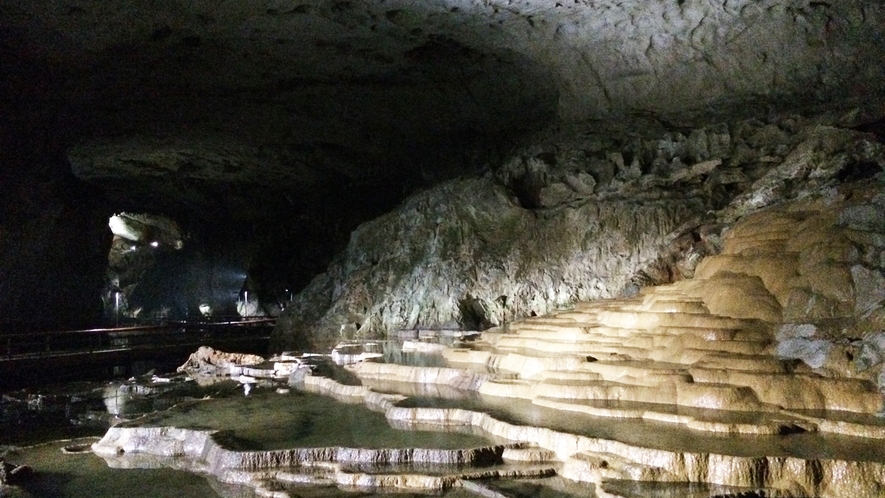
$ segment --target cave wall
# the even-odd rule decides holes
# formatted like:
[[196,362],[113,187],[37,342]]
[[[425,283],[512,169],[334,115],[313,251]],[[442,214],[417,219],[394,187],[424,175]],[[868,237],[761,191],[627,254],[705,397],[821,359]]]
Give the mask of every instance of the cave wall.
[[780,115],[766,121],[756,120],[722,123],[689,131],[665,133],[653,139],[624,137],[623,141],[567,130],[532,145],[483,178],[447,182],[407,199],[398,209],[356,229],[346,250],[292,302],[279,321],[271,344],[274,350],[323,347],[344,339],[383,337],[399,329],[434,328],[482,329],[518,317],[543,314],[578,301],[636,293],[640,287],[691,277],[701,257],[720,251],[720,234],[737,220],[766,207],[878,175],[885,169],[885,153],[877,136],[792,115]]
[[72,175],[63,154],[53,142],[38,135],[11,137],[7,135],[2,144],[2,170],[0,174],[0,332],[26,332],[36,328],[78,328],[97,324],[102,314],[101,295],[111,238],[107,225],[108,213],[99,193],[85,185]]
[[[430,328],[482,328],[502,322],[505,313],[540,314],[578,299],[591,299],[616,295],[628,282],[631,270],[656,254],[666,235],[685,220],[702,211],[702,203],[688,199],[640,204],[627,201],[600,206],[591,203],[540,213],[524,209],[507,189],[487,179],[453,180],[409,199],[396,211],[361,226],[352,234],[349,246],[330,267],[294,300],[278,329],[283,331],[282,346],[323,346],[346,337],[382,337],[395,329]],[[310,337],[309,344],[299,343],[302,337]],[[507,298],[507,312],[504,307],[501,296]]]

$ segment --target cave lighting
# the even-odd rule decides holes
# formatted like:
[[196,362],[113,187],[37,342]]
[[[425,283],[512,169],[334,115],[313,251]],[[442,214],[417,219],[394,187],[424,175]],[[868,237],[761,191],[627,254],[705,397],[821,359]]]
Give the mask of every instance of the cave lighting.
[[127,240],[134,241],[138,241],[140,237],[139,233],[132,229],[121,216],[120,214],[114,214],[109,218],[108,225],[114,235],[118,236]]
[[122,291],[118,290],[114,290],[114,296],[115,304],[114,302],[115,320],[115,326],[119,326],[120,317],[120,313],[121,299]]
[[157,241],[153,241],[150,243],[151,247],[157,248],[159,246],[159,242]]

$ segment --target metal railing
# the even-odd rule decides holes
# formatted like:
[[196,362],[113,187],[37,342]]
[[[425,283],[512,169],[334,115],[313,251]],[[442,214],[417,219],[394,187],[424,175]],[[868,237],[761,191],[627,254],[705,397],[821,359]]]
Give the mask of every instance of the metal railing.
[[247,340],[265,338],[276,321],[272,318],[204,322],[183,321],[169,322],[157,325],[147,325],[62,331],[45,331],[25,333],[16,333],[0,335],[0,361],[32,357],[42,357],[110,351],[157,349],[216,341]]

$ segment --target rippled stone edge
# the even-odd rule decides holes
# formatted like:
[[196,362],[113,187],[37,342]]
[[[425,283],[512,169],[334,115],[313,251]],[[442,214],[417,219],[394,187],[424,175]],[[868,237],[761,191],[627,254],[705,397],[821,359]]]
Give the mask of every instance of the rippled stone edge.
[[[338,447],[302,448],[266,451],[237,451],[223,447],[213,436],[221,431],[163,427],[142,427],[118,426],[110,428],[102,439],[92,445],[93,452],[105,459],[109,466],[117,468],[152,468],[167,467],[199,473],[211,474],[223,482],[250,486],[269,496],[277,496],[264,485],[270,480],[364,488],[386,487],[439,490],[462,484],[460,480],[499,477],[542,477],[555,474],[555,470],[549,467],[524,469],[480,469],[474,468],[500,464],[506,452],[521,449],[519,444],[503,444],[465,449],[389,448],[374,449]],[[406,465],[414,463],[467,467],[452,475],[436,476],[416,474],[374,474],[342,470],[342,464]],[[311,377],[317,385],[329,387],[331,382],[338,397],[353,402],[355,397],[377,410],[392,406],[398,397],[366,392],[356,386],[344,386],[319,377]],[[306,475],[294,474],[288,470],[296,467],[309,468],[320,471]]]
[[[470,427],[515,444],[456,450],[413,449],[305,448],[268,451],[235,451],[221,447],[212,436],[217,432],[171,427],[113,427],[91,449],[115,467],[170,467],[211,474],[224,482],[260,487],[263,480],[286,476],[277,469],[299,466],[333,465],[324,477],[340,485],[377,487],[381,486],[431,488],[451,486],[459,477],[447,480],[433,476],[383,476],[343,472],[338,464],[368,463],[385,464],[430,463],[446,465],[500,462],[506,449],[534,445],[551,452],[564,463],[558,473],[568,479],[596,484],[599,492],[604,480],[616,478],[660,482],[692,482],[775,490],[824,498],[848,496],[863,498],[881,496],[885,486],[885,464],[880,462],[798,458],[789,456],[739,456],[705,453],[680,452],[640,447],[616,441],[570,434],[545,428],[514,425],[497,419],[487,414],[464,409],[395,407],[404,396],[376,393],[362,386],[346,386],[327,378],[304,376],[302,384],[306,390],[350,402],[363,402],[371,409],[382,412],[393,427],[405,429],[440,429],[444,427]],[[535,471],[539,476],[551,470]]]
[[496,419],[488,414],[462,409],[396,407],[395,402],[403,397],[376,393],[361,386],[343,386],[330,379],[307,376],[303,385],[313,392],[337,396],[347,393],[354,397],[362,397],[367,405],[383,411],[391,426],[407,429],[460,426],[471,426],[495,437],[535,445],[554,452],[564,463],[559,475],[572,480],[595,483],[599,492],[602,480],[613,478],[660,482],[692,482],[751,488],[779,490],[799,496],[817,496],[822,498],[852,496],[867,498],[880,497],[885,490],[885,463],[869,461],[849,461],[830,459],[806,459],[789,456],[740,456],[706,453],[678,452],[640,447],[616,441],[570,434],[545,428],[513,425]]

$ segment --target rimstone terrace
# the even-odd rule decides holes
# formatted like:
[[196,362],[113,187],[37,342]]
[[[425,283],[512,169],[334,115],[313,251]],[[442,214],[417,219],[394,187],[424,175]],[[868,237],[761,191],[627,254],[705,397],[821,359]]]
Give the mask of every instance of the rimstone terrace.
[[[875,355],[878,317],[871,304],[882,284],[868,281],[862,253],[875,236],[859,213],[882,202],[881,196],[859,188],[848,197],[816,196],[749,216],[724,235],[722,253],[702,260],[693,279],[646,289],[631,298],[579,303],[572,309],[518,321],[483,332],[478,340],[447,346],[414,341],[403,343],[403,350],[437,356],[439,366],[419,366],[367,360],[346,367],[360,382],[308,373],[301,358],[288,378],[293,387],[370,407],[396,428],[419,430],[467,430],[502,443],[485,449],[388,451],[381,449],[304,449],[263,453],[230,450],[203,432],[125,424],[111,429],[93,449],[117,466],[149,455],[197,461],[188,468],[211,472],[224,481],[250,484],[261,496],[291,496],[293,482],[317,482],[317,475],[339,486],[385,487],[397,491],[457,489],[486,496],[512,496],[488,483],[508,479],[529,479],[555,487],[562,496],[692,496],[877,497],[885,493],[885,423]],[[225,366],[218,372],[269,378],[287,369],[277,365]],[[402,464],[447,465],[457,462],[460,470],[402,471]],[[372,463],[374,470],[353,470],[359,464]]]
[[450,498],[885,498],[885,0],[9,0],[0,2],[0,351],[0,498],[349,498],[387,493]]

